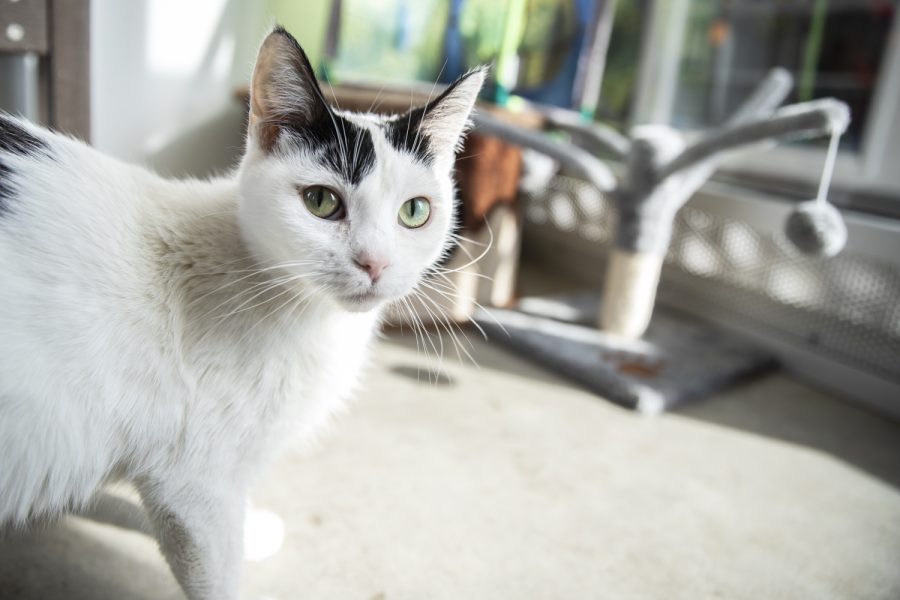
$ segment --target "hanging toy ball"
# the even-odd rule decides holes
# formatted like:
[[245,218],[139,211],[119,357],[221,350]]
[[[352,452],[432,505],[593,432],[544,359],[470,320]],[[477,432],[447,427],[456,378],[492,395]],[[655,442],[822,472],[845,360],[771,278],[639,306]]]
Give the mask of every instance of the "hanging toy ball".
[[833,126],[816,199],[799,204],[788,217],[785,226],[785,234],[798,250],[806,254],[824,258],[833,257],[843,249],[847,240],[847,228],[839,211],[827,201],[828,191],[833,174],[840,136],[847,126],[849,115],[843,114],[844,119]]
[[785,226],[786,235],[796,248],[805,254],[826,258],[834,256],[844,248],[847,240],[847,229],[843,219],[838,210],[831,204],[814,200],[800,203],[788,217]]

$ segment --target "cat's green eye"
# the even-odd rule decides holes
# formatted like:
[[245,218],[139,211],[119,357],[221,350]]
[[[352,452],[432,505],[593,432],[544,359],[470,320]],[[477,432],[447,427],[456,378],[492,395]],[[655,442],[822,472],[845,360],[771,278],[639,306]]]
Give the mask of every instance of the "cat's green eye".
[[430,203],[425,197],[417,197],[406,201],[401,207],[399,213],[399,221],[402,226],[409,228],[418,228],[424,225],[429,219],[431,210]]
[[334,220],[340,218],[343,212],[343,204],[339,196],[331,190],[322,186],[311,186],[303,190],[302,194],[304,202],[309,211],[315,216],[324,219]]

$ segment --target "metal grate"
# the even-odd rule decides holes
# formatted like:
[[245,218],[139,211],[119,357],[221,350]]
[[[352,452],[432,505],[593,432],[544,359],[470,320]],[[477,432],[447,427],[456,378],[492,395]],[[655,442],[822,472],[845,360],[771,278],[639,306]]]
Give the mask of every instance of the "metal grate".
[[[847,251],[828,261],[800,256],[781,235],[759,230],[747,223],[688,205],[678,214],[659,292],[664,300],[669,290],[688,289],[702,293],[702,302],[758,328],[892,381],[900,381],[900,269],[896,264]],[[526,236],[546,236],[559,240],[562,233],[590,243],[591,253],[604,251],[613,236],[613,206],[584,181],[563,176],[554,176],[546,190],[525,196]]]
[[577,178],[557,175],[550,179],[545,189],[539,192],[527,194],[525,198],[525,217],[527,222],[536,226],[550,227],[561,232],[576,233],[587,242],[604,243],[611,241],[613,234],[613,207],[595,187]]

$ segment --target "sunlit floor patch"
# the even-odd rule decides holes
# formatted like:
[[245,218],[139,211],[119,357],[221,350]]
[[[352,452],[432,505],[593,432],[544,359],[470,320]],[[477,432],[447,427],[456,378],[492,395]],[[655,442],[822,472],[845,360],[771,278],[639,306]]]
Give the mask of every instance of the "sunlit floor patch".
[[283,520],[275,513],[267,510],[248,507],[245,523],[244,540],[244,556],[246,561],[259,562],[277,554],[283,546],[285,535],[285,528]]

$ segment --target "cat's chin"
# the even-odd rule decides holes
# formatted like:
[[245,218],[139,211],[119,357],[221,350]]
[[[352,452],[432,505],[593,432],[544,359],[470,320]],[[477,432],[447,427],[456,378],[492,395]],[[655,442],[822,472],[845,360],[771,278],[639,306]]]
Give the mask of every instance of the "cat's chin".
[[338,296],[338,303],[345,309],[351,312],[368,312],[381,306],[387,299],[382,295],[372,292],[363,293],[343,296]]

